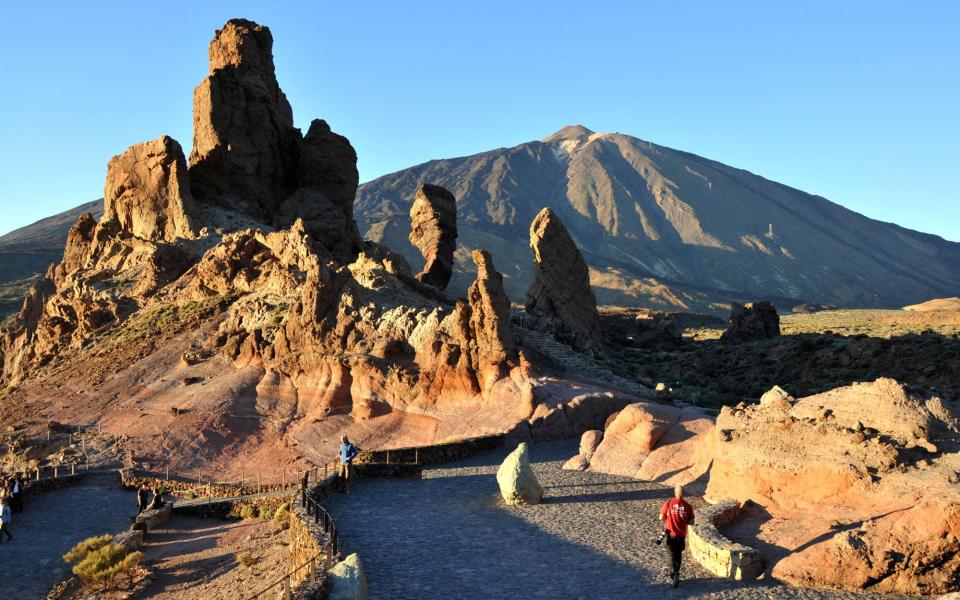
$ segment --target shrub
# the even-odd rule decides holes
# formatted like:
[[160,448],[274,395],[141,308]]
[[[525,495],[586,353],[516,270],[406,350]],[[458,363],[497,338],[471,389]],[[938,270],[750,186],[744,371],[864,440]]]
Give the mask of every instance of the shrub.
[[75,546],[63,557],[65,561],[73,564],[72,572],[85,584],[93,584],[108,585],[115,582],[118,577],[125,574],[132,578],[134,570],[143,562],[144,556],[141,551],[129,552],[119,545],[111,543],[113,538],[110,534],[86,539]]
[[112,535],[108,534],[103,534],[105,535],[88,538],[75,545],[68,553],[63,556],[64,561],[72,564],[82,560],[91,552],[95,551],[112,542]]
[[276,510],[273,517],[273,520],[275,524],[283,529],[287,529],[290,525],[289,520],[289,507],[287,503],[282,503]]
[[257,507],[252,505],[246,504],[241,507],[240,512],[240,517],[244,519],[255,518],[259,516],[259,511]]
[[251,567],[258,562],[258,558],[249,551],[244,551],[236,554],[236,558],[237,562],[247,567]]

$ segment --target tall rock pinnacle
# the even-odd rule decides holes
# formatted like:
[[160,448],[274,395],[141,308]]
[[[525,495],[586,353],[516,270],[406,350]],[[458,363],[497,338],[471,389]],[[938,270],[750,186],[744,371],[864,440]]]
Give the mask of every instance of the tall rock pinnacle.
[[419,250],[426,260],[423,271],[417,275],[418,279],[439,289],[445,289],[452,275],[454,254],[457,236],[456,209],[456,198],[446,189],[437,185],[422,184],[418,190],[410,212],[411,223],[410,242]]
[[193,149],[190,156],[190,179],[194,195],[235,208],[243,207],[244,211],[263,220],[272,216],[280,203],[295,190],[301,134],[293,125],[292,110],[276,79],[272,53],[273,38],[268,28],[247,20],[233,19],[215,34],[209,48],[210,73],[194,90],[194,128]]
[[601,333],[595,296],[590,285],[588,266],[566,228],[554,212],[544,207],[530,225],[530,244],[534,257],[534,278],[527,293],[526,310],[532,315],[547,320],[556,336],[581,352],[596,353],[601,351]]

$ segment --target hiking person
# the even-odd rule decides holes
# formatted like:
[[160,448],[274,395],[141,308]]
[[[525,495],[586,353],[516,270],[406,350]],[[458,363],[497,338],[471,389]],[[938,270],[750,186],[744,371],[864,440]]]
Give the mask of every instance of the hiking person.
[[137,491],[137,503],[138,509],[137,513],[138,515],[142,512],[148,509],[149,501],[148,503],[150,490],[146,483],[144,482]]
[[659,517],[664,523],[666,534],[666,542],[671,558],[671,579],[672,587],[676,588],[679,584],[682,555],[685,545],[687,530],[687,526],[694,523],[694,512],[692,506],[683,499],[683,486],[678,484],[674,489],[674,498],[667,500],[661,509]]
[[9,541],[12,541],[13,537],[10,531],[10,524],[12,516],[8,501],[6,497],[0,497],[0,544],[3,540],[3,535],[6,535]]
[[345,486],[349,491],[349,483],[350,467],[354,458],[358,455],[359,451],[355,446],[350,443],[347,436],[344,434],[341,438],[341,444],[339,448],[339,467],[338,474],[340,478],[344,480]]

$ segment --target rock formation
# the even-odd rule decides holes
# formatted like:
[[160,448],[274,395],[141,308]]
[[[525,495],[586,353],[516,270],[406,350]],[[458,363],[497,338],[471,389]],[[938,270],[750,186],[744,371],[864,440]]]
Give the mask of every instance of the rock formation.
[[186,162],[180,145],[170,137],[164,136],[151,141],[133,145],[122,154],[109,160],[104,197],[104,220],[118,220],[122,229],[144,239],[173,241],[177,238],[195,236],[190,214],[194,211],[188,178]]
[[423,183],[417,190],[415,200],[410,209],[411,231],[408,239],[421,253],[427,262],[422,270],[416,278],[441,290],[446,288],[453,271],[453,261],[457,235],[456,210],[456,200],[450,192],[442,187]]
[[736,345],[746,342],[772,338],[780,335],[779,318],[775,307],[770,302],[762,301],[742,305],[735,302],[731,303],[731,312],[728,328],[721,337],[721,342],[726,345]]
[[517,350],[510,324],[510,302],[503,289],[502,275],[496,271],[489,253],[483,250],[477,250],[471,255],[477,267],[477,278],[468,291],[468,301],[471,308],[470,326],[474,342],[472,360],[482,382],[491,382],[501,378],[518,362]]
[[530,244],[534,259],[533,267],[534,277],[526,296],[526,312],[545,321],[557,337],[583,353],[596,354],[602,352],[602,339],[595,297],[590,284],[588,267],[562,222],[549,208],[543,208],[530,225]]
[[529,462],[529,451],[527,443],[521,442],[514,451],[509,454],[498,469],[496,477],[503,500],[509,505],[526,505],[539,504],[543,497],[543,491]]
[[273,40],[269,29],[244,19],[233,19],[217,32],[209,47],[209,74],[194,91],[194,132],[190,163],[191,186],[195,195],[231,208],[239,207],[262,221],[268,221],[282,201],[296,189],[296,175],[300,133],[293,125],[292,110],[276,79],[272,53]]
[[569,470],[586,470],[589,466],[592,458],[603,437],[603,431],[599,430],[589,430],[582,434],[578,450],[578,454],[565,462],[562,468]]
[[[890,592],[935,594],[958,590],[960,567],[960,492],[949,478],[960,466],[960,454],[954,452],[960,442],[956,421],[960,411],[955,404],[936,396],[914,392],[891,380],[880,379],[872,383],[856,384],[792,402],[777,391],[760,405],[724,407],[703,449],[713,462],[707,492],[708,497],[753,501],[770,514],[759,536],[774,547],[798,549],[788,556],[770,556],[773,576],[795,584]],[[952,450],[943,454],[927,439],[933,435]]]

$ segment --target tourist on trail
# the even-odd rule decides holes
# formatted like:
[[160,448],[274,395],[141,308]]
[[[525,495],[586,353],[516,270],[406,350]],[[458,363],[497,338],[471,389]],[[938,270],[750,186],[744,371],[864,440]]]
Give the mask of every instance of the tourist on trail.
[[683,486],[678,484],[674,490],[674,498],[666,501],[661,509],[659,517],[664,523],[667,547],[671,558],[671,581],[674,588],[678,587],[680,576],[682,553],[684,549],[688,525],[694,523],[694,512],[692,506],[683,499]]
[[23,500],[22,502],[24,487],[24,482],[22,474],[19,473],[14,476],[11,489],[12,505],[11,507],[14,513],[21,513],[23,509]]
[[12,535],[10,529],[10,524],[12,516],[11,514],[11,510],[6,497],[0,497],[0,543],[2,543],[5,534],[9,541],[12,541]]
[[340,478],[344,480],[345,486],[349,491],[349,483],[350,467],[353,460],[359,452],[357,448],[350,443],[347,436],[343,435],[341,439],[341,444],[339,450],[339,469],[338,473]]
[[146,483],[143,483],[137,491],[137,504],[138,508],[137,515],[144,511],[148,509],[149,501],[149,494],[150,490]]
[[157,487],[152,490],[153,494],[153,498],[148,507],[148,510],[160,509],[164,506],[164,501],[162,495],[161,488]]

